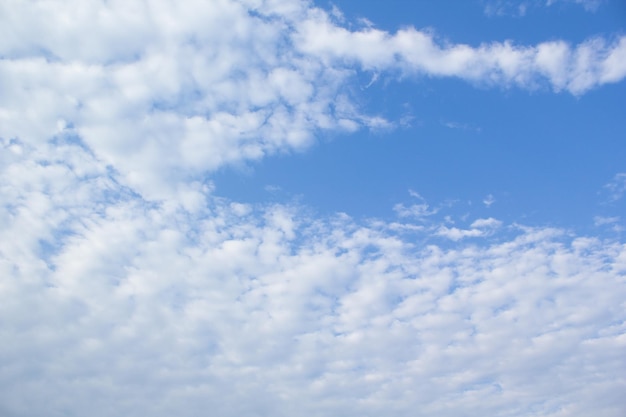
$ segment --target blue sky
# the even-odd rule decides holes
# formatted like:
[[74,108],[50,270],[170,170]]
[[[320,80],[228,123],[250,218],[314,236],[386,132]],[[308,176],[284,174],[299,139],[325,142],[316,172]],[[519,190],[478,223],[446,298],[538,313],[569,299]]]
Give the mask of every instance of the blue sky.
[[445,416],[621,417],[625,414],[626,336],[626,128],[623,112],[626,96],[626,6],[613,0],[337,1],[332,3],[295,0],[84,1],[8,2],[0,4],[0,266],[0,415],[5,416],[285,416]]
[[[298,155],[280,156],[242,167],[222,169],[215,181],[220,192],[238,199],[274,199],[275,187],[281,187],[280,198],[298,198],[326,213],[341,211],[358,216],[389,217],[394,203],[408,199],[408,188],[417,191],[427,199],[440,204],[455,200],[456,210],[469,210],[470,201],[478,212],[535,225],[552,225],[589,230],[594,216],[617,212],[624,207],[606,207],[602,187],[623,170],[626,148],[622,143],[626,134],[622,111],[625,94],[624,83],[589,92],[585,95],[555,94],[544,85],[529,91],[511,87],[485,88],[454,80],[412,76],[400,79],[394,74],[383,74],[368,87],[374,73],[362,72],[353,86],[359,102],[368,113],[382,116],[398,126],[392,129],[361,130],[349,136],[321,135],[323,144]],[[598,36],[616,37],[623,32],[626,13],[619,2],[608,2],[590,12],[581,6],[563,2],[546,7],[539,2],[473,2],[454,2],[454,13],[426,2],[410,3],[395,1],[381,8],[376,2],[334,3],[343,13],[349,25],[357,25],[360,19],[367,18],[378,28],[392,32],[411,25],[432,30],[445,42],[461,42],[476,46],[486,42],[512,40],[515,44],[525,45],[557,39],[579,42]],[[498,202],[485,211],[479,207],[488,194]],[[519,15],[519,4],[528,4],[524,16]],[[485,13],[490,5],[503,15]]]

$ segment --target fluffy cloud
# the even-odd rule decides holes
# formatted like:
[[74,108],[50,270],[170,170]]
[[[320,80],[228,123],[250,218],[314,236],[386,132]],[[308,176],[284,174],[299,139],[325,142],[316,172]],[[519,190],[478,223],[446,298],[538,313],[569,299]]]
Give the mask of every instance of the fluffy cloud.
[[[103,162],[115,168],[125,181],[146,196],[153,198],[165,197],[177,183],[230,163],[261,158],[267,154],[306,147],[316,129],[355,129],[357,122],[367,125],[369,120],[357,115],[339,86],[350,72],[342,68],[327,68],[290,47],[290,26],[302,5],[293,9],[276,2],[250,10],[241,2],[222,1],[189,3],[182,7],[165,2],[152,2],[144,5],[125,2],[91,3],[77,2],[5,3],[3,27],[9,28],[14,37],[4,37],[0,47],[4,58],[0,62],[3,83],[2,112],[3,137],[20,139],[31,144],[43,143],[56,133],[59,124],[72,129]],[[29,27],[39,27],[35,31],[23,30]]]
[[[49,152],[58,159],[38,162],[26,148],[9,163],[2,176],[3,195],[11,195],[15,205],[2,208],[3,229],[19,241],[2,240],[1,330],[4,342],[0,348],[3,415],[16,415],[195,415],[210,410],[221,415],[379,415],[383,412],[409,416],[418,407],[424,415],[502,415],[515,414],[617,416],[623,410],[626,282],[626,245],[570,235],[558,230],[513,227],[499,234],[500,221],[479,218],[459,234],[479,230],[473,237],[488,240],[451,246],[419,231],[411,238],[380,222],[369,226],[356,223],[345,215],[324,219],[310,218],[292,205],[254,207],[206,196],[202,205],[149,204],[133,193],[108,195],[117,186],[94,171],[81,171],[66,162],[62,149]],[[67,147],[80,161],[91,157],[74,144]]]
[[602,84],[620,81],[626,74],[626,38],[607,41],[597,37],[574,47],[560,40],[529,46],[495,42],[476,46],[445,43],[430,32],[409,28],[392,33],[370,28],[353,31],[341,26],[330,14],[303,1],[224,1],[187,2],[183,5],[162,1],[141,2],[7,1],[1,6],[0,73],[0,122],[4,139],[18,139],[35,147],[46,142],[61,131],[71,130],[100,161],[116,170],[120,180],[148,198],[163,198],[174,195],[177,185],[225,165],[263,158],[267,154],[303,149],[310,144],[316,131],[329,129],[352,131],[363,126],[379,127],[389,125],[384,119],[363,115],[350,97],[350,80],[357,70],[398,72],[439,77],[457,77],[481,84],[535,88],[545,82],[557,91],[566,90],[577,95]]
[[622,58],[626,51],[626,37],[607,44],[603,39],[593,39],[573,47],[562,41],[551,41],[532,46],[517,46],[510,42],[485,44],[477,47],[461,44],[439,44],[431,33],[409,28],[393,34],[374,29],[353,32],[334,25],[323,15],[304,23],[298,37],[301,47],[307,52],[325,57],[329,61],[336,60],[359,63],[366,70],[397,69],[410,74],[414,73],[440,77],[453,76],[480,83],[500,85],[515,85],[525,88],[534,88],[545,78],[556,92],[565,89],[574,94],[580,94],[598,85],[621,80],[626,74],[626,66]]
[[595,39],[575,47],[558,41],[525,48],[511,44],[445,45],[429,33],[410,28],[393,34],[376,30],[350,31],[305,1],[171,2],[4,1],[0,6],[0,227],[0,414],[9,416],[90,415],[197,415],[209,412],[222,416],[414,415],[416,409],[426,415],[579,415],[618,416],[624,411],[626,247],[618,242],[570,235],[560,230],[505,226],[495,218],[476,219],[465,228],[432,221],[426,228],[408,221],[438,214],[425,203],[395,206],[402,223],[359,223],[344,215],[316,219],[292,204],[253,206],[216,197],[207,174],[222,166],[307,147],[319,130],[352,131],[364,126],[385,126],[385,120],[361,114],[350,94],[350,80],[360,69],[458,77],[474,82],[529,88],[542,81],[577,94],[624,77],[624,38],[613,43]]

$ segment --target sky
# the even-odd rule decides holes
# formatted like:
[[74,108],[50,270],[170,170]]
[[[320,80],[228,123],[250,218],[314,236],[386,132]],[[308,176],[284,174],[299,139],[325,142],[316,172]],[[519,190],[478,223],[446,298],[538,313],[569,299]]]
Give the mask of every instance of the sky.
[[358,416],[622,417],[626,412],[626,127],[626,6],[619,0],[318,1],[288,0],[5,1],[0,4],[0,375],[0,416],[273,416],[277,417]]

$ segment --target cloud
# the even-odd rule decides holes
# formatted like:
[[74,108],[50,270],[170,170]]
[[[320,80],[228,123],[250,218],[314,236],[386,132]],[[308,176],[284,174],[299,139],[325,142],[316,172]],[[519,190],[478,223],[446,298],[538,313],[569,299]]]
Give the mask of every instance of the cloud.
[[[577,93],[623,78],[623,38],[614,43],[596,40],[574,47],[558,42],[525,47],[499,43],[476,46],[442,44],[432,34],[408,28],[393,34],[372,29],[351,32],[305,1],[219,1],[209,2],[3,2],[0,6],[0,201],[0,335],[0,414],[9,416],[88,415],[196,416],[209,410],[220,416],[414,415],[416,408],[426,415],[558,414],[619,416],[623,414],[626,246],[619,242],[569,234],[561,230],[509,226],[494,218],[475,219],[466,230],[436,223],[429,227],[378,220],[363,224],[345,215],[318,218],[295,204],[248,204],[217,196],[209,175],[220,167],[307,148],[320,130],[346,131],[389,126],[382,118],[362,114],[350,92],[355,72],[367,70],[459,77],[474,82],[529,88],[544,76],[554,89]],[[435,213],[416,192],[418,204],[395,206],[400,218]]]
[[492,204],[496,202],[496,200],[492,194],[488,194],[483,201],[483,203],[486,207],[490,207]]
[[550,6],[556,3],[561,2],[566,2],[578,4],[582,6],[587,11],[595,12],[605,1],[603,0],[547,0],[547,6]]
[[502,222],[496,219],[492,218],[485,218],[481,219],[478,219],[474,221],[471,225],[472,228],[496,228],[501,226]]
[[594,226],[602,226],[606,227],[610,226],[611,230],[617,233],[621,233],[625,230],[623,225],[620,224],[621,218],[618,216],[606,217],[608,216],[594,216]]
[[327,12],[300,1],[221,1],[214,3],[188,2],[177,8],[160,1],[145,3],[52,1],[48,2],[5,1],[0,24],[6,30],[0,41],[0,77],[3,94],[0,100],[0,119],[4,139],[18,139],[35,147],[50,140],[63,124],[102,162],[115,170],[117,179],[149,199],[172,197],[179,183],[197,179],[223,166],[261,159],[268,155],[306,149],[320,130],[352,131],[364,127],[388,129],[393,124],[377,116],[366,115],[356,106],[351,87],[359,70],[379,73],[456,77],[478,84],[534,89],[545,83],[555,90],[581,94],[600,85],[621,81],[626,74],[626,37],[609,41],[598,37],[573,46],[561,41],[551,41],[532,46],[517,45],[510,41],[485,43],[477,46],[449,43],[430,32],[409,27],[392,33],[370,28],[349,30]]
[[[493,218],[479,219],[457,234],[483,239],[482,243],[420,244],[432,232],[416,230],[416,242],[384,224],[365,226],[344,215],[310,219],[301,208],[288,205],[251,206],[220,199],[201,189],[187,190],[205,204],[148,203],[135,193],[108,195],[113,184],[97,169],[77,174],[62,158],[63,149],[47,151],[59,159],[36,162],[37,149],[26,149],[2,169],[3,195],[11,194],[14,206],[3,205],[0,215],[7,236],[19,236],[19,241],[0,240],[2,277],[0,312],[3,338],[0,401],[5,415],[131,415],[140,413],[191,416],[210,408],[221,415],[377,415],[391,409],[395,415],[412,415],[417,406],[425,415],[502,415],[510,411],[548,414],[567,407],[574,415],[618,415],[624,410],[623,393],[626,248],[622,243],[568,235],[557,229],[518,228],[513,235],[498,236],[501,222]],[[98,166],[91,156],[74,144],[65,151]]]
[[611,181],[604,186],[604,190],[605,188],[609,194],[609,201],[614,202],[619,200],[623,197],[626,192],[626,173],[617,173]]
[[429,205],[424,197],[417,192],[409,188],[408,192],[411,197],[420,201],[416,204],[406,205],[402,203],[398,203],[393,206],[393,211],[401,218],[411,218],[423,220],[428,217],[435,215],[440,211],[440,208],[434,207],[434,208]]
[[481,132],[482,128],[474,126],[470,124],[450,121],[447,121],[443,122],[442,120],[441,124],[446,127],[450,129],[458,129],[468,131]]
[[397,70],[407,74],[420,74],[439,77],[456,77],[488,85],[517,86],[524,88],[534,88],[546,80],[555,91],[566,90],[574,94],[581,94],[598,85],[623,79],[626,74],[626,67],[620,57],[626,52],[626,38],[621,38],[609,43],[600,38],[589,40],[573,47],[562,41],[551,41],[532,46],[518,46],[509,41],[488,43],[475,47],[463,44],[452,44],[438,41],[432,33],[410,28],[399,30],[395,34],[370,28],[359,31],[353,31],[334,25],[322,11],[315,11],[301,24],[295,37],[298,48],[306,53],[322,57],[327,64],[351,63],[360,65],[363,69],[372,71]]
[[594,225],[598,226],[614,224],[620,220],[620,217],[614,216],[615,217],[595,216],[594,219]]
[[[3,15],[3,26],[15,28],[16,37],[4,37],[0,45],[3,58],[0,62],[4,93],[0,104],[4,138],[16,138],[34,145],[49,140],[59,122],[74,126],[75,132],[100,160],[116,169],[122,179],[148,198],[161,198],[171,193],[176,184],[228,164],[261,158],[268,154],[301,149],[309,145],[316,129],[354,130],[371,122],[377,127],[382,123],[380,119],[359,115],[341,88],[350,72],[343,68],[329,68],[289,47],[290,24],[303,13],[304,2],[274,2],[256,6],[231,0],[209,4],[196,2],[173,8],[162,2],[155,2],[146,10],[137,10],[120,2],[77,4],[73,2],[30,3],[14,2]],[[40,28],[37,32],[21,32],[27,26]]]
[[558,3],[570,3],[580,5],[587,11],[594,12],[606,1],[602,0],[558,0],[536,1],[533,2],[529,1],[495,0],[489,0],[484,3],[484,14],[490,17],[495,16],[503,16],[524,17],[527,13],[529,9],[534,9],[542,7],[549,7]]
[[531,4],[525,1],[521,2],[517,1],[495,0],[497,1],[487,1],[484,6],[484,14],[490,17],[495,16],[509,16],[522,17],[526,15],[528,9]]
[[399,203],[393,206],[393,210],[401,217],[411,217],[420,218],[432,215],[437,213],[438,209],[431,209],[429,205],[425,203],[419,204],[413,204],[407,207],[403,204]]
[[502,225],[502,222],[493,218],[488,218],[484,219],[477,219],[471,224],[469,229],[461,229],[454,227],[440,226],[436,233],[436,235],[447,238],[454,241],[458,241],[467,237],[484,237],[493,234],[494,230],[498,228]]

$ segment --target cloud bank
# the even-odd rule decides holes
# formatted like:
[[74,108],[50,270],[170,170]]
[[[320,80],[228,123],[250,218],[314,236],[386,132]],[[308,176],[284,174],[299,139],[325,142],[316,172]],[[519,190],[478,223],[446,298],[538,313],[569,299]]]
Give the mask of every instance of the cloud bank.
[[350,86],[359,71],[383,71],[400,76],[455,77],[490,86],[531,89],[546,84],[553,90],[579,94],[626,76],[626,38],[595,39],[573,46],[559,40],[525,47],[510,42],[478,45],[449,44],[430,33],[411,28],[392,33],[371,29],[352,31],[306,1],[219,1],[209,2],[34,2],[4,1],[0,7],[0,223],[3,233],[0,243],[0,414],[8,416],[150,415],[297,416],[452,415],[621,416],[625,408],[626,246],[620,242],[577,236],[561,230],[505,225],[497,219],[472,219],[467,227],[447,221],[423,223],[437,212],[425,203],[395,206],[399,222],[356,222],[346,215],[317,218],[295,204],[253,206],[217,197],[209,175],[221,167],[308,147],[320,131],[346,131],[386,125],[390,122],[360,111]]
[[[312,218],[292,204],[254,207],[208,196],[201,203],[190,197],[187,205],[150,204],[87,171],[80,175],[65,163],[31,163],[36,157],[23,150],[24,170],[16,173],[17,161],[2,176],[3,194],[16,203],[2,209],[2,229],[19,240],[1,240],[2,301],[1,400],[4,415],[172,415],[194,416],[210,410],[219,415],[414,415],[416,408],[425,415],[618,415],[623,411],[626,277],[626,246],[616,242],[573,236],[556,229],[505,228],[495,219],[476,219],[468,230],[449,228],[435,233],[406,227],[403,232],[386,223],[360,224],[343,215],[327,219]],[[77,146],[53,151],[64,161],[64,151],[89,161]]]

